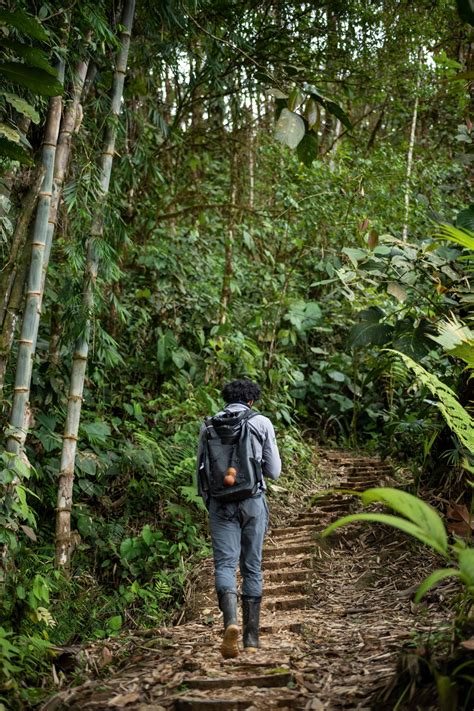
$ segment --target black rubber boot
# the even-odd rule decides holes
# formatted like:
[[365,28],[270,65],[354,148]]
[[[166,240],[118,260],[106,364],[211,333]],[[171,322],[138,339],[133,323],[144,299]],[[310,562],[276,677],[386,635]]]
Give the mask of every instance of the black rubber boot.
[[239,630],[237,619],[237,593],[230,591],[224,591],[219,597],[219,605],[224,617],[224,635],[221,647],[221,653],[224,658],[234,658],[238,656],[239,652],[238,644]]
[[254,652],[259,648],[259,623],[260,613],[261,597],[254,597],[242,596],[243,628],[243,643],[245,651]]

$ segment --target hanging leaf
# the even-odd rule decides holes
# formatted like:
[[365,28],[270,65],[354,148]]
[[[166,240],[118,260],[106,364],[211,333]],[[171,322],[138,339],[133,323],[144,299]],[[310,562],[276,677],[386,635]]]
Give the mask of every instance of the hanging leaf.
[[0,64],[0,74],[3,74],[4,78],[11,82],[24,86],[38,94],[49,96],[56,96],[62,94],[63,90],[63,84],[42,69],[29,67],[23,64],[15,62],[5,62]]
[[368,245],[369,249],[373,250],[378,244],[379,240],[377,231],[375,229],[371,229],[368,236]]
[[309,168],[318,155],[318,143],[317,136],[313,133],[305,133],[304,137],[297,146],[297,154],[300,161]]
[[474,232],[463,228],[458,228],[451,225],[443,224],[439,226],[439,232],[435,233],[434,237],[448,240],[458,244],[470,250],[474,250]]
[[19,162],[24,165],[33,165],[33,161],[26,151],[22,147],[11,142],[4,138],[0,138],[0,157],[5,157]]
[[38,124],[40,120],[40,116],[38,112],[34,108],[34,107],[22,98],[15,94],[3,91],[0,91],[0,96],[3,96],[8,103],[15,108],[15,110],[31,119],[33,123]]
[[57,71],[49,62],[49,58],[46,52],[38,48],[30,46],[14,40],[6,39],[2,39],[0,42],[1,47],[4,47],[13,51],[15,55],[25,60],[27,64],[44,70],[49,74],[57,78]]
[[317,130],[320,118],[320,112],[317,104],[314,99],[310,98],[306,103],[305,112],[305,117],[308,123],[309,130],[313,130],[313,126]]
[[3,136],[10,141],[15,142],[13,143],[20,144],[20,135],[17,130],[7,124],[3,122],[0,122],[0,135]]
[[347,129],[352,129],[352,124],[348,115],[342,108],[340,105],[333,101],[327,100],[324,105],[328,112],[333,115],[336,116]]
[[303,100],[303,96],[298,87],[295,87],[291,92],[288,98],[288,109],[292,112],[300,105]]
[[14,27],[30,37],[42,41],[48,41],[48,35],[46,31],[36,18],[28,14],[22,10],[19,9],[13,12],[9,12],[5,10],[0,10],[0,25],[10,27],[10,26]]
[[285,108],[283,108],[276,125],[275,135],[276,139],[293,149],[296,148],[305,135],[305,127],[303,119],[293,112]]

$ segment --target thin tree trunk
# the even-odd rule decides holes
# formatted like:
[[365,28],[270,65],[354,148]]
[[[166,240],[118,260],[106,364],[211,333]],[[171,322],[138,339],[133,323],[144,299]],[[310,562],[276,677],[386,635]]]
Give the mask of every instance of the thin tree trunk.
[[235,209],[237,188],[235,170],[235,154],[233,154],[231,159],[230,176],[231,183],[230,188],[230,206],[228,230],[225,239],[225,260],[221,294],[220,305],[220,317],[219,321],[221,325],[225,324],[227,320],[229,303],[230,303],[233,271],[234,227],[235,229]]
[[410,184],[412,171],[414,148],[415,144],[417,121],[419,101],[419,93],[421,82],[421,68],[422,56],[420,51],[418,66],[418,72],[415,91],[415,101],[413,110],[407,159],[407,165],[405,189],[404,202],[405,211],[404,212],[404,221],[402,235],[402,239],[406,242],[408,235],[408,226],[410,206],[410,198],[411,188]]
[[[75,460],[90,336],[92,315],[94,306],[94,290],[99,264],[99,257],[96,247],[96,243],[103,233],[103,215],[100,211],[92,225],[87,245],[86,270],[83,297],[84,309],[88,316],[84,331],[77,341],[74,353],[59,475],[56,523],[56,565],[61,568],[68,568],[72,551],[71,516]],[[106,130],[103,149],[100,159],[100,199],[103,204],[108,194],[117,130],[117,123],[121,105],[135,4],[135,0],[126,0],[122,18],[121,47],[119,51],[113,80],[110,117]]]
[[[42,164],[46,170],[39,196],[32,241],[32,248],[24,315],[20,338],[12,408],[6,445],[7,451],[19,454],[24,442],[24,431],[29,399],[34,349],[39,325],[44,254],[46,245],[50,212],[55,156],[62,109],[62,96],[51,97],[42,151]],[[64,75],[64,60],[61,61],[59,75],[62,79]]]
[[31,254],[31,244],[28,240],[23,246],[22,256],[18,259],[12,285],[10,290],[8,303],[4,318],[0,335],[0,400],[2,397],[3,389],[8,362],[14,338],[17,323],[24,296],[24,288],[28,271],[28,267]]

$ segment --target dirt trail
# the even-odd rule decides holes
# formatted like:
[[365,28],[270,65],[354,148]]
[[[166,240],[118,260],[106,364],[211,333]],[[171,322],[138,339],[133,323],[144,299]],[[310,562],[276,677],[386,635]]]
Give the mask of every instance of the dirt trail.
[[[437,595],[428,607],[413,608],[414,584],[423,578],[432,560],[395,531],[380,527],[359,526],[346,529],[329,539],[318,539],[318,534],[330,521],[359,507],[357,498],[345,495],[322,494],[310,511],[303,501],[299,515],[282,527],[272,529],[267,537],[264,556],[265,583],[261,625],[262,649],[253,654],[243,653],[235,660],[223,660],[218,652],[223,625],[213,589],[212,560],[203,565],[192,605],[196,618],[138,640],[131,658],[112,678],[92,680],[77,688],[60,692],[45,705],[43,710],[122,708],[184,711],[286,709],[332,710],[345,709],[388,709],[385,693],[393,677],[400,648],[418,632],[426,633],[446,617]],[[323,463],[325,478],[339,486],[356,489],[393,484],[390,467],[376,459],[337,452],[326,452]]]

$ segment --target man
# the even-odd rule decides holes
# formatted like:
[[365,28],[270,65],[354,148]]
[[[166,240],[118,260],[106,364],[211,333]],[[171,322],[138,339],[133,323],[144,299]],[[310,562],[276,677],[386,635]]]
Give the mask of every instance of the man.
[[[220,652],[226,659],[238,656],[239,627],[237,621],[237,597],[236,572],[239,561],[242,583],[243,646],[246,651],[256,651],[258,645],[260,606],[262,594],[262,574],[261,569],[263,542],[268,525],[269,514],[265,494],[264,476],[277,480],[281,471],[281,462],[272,423],[268,418],[252,411],[253,403],[260,398],[261,392],[258,385],[248,380],[235,380],[225,385],[221,394],[227,406],[213,418],[208,418],[201,429],[198,453],[198,473],[199,491],[208,509],[215,570],[215,582],[219,605],[224,617],[224,635]],[[235,460],[235,447],[241,446],[239,457],[242,457],[242,430],[245,426],[248,437],[248,465],[254,466],[257,472],[255,485],[246,497],[236,501],[222,501],[222,498],[232,498],[232,494],[236,469],[228,466],[236,461],[244,468],[239,459]],[[226,461],[227,473],[223,487],[228,486],[229,496],[214,488],[210,481],[215,475],[215,459],[226,450],[225,442],[235,440],[220,438],[220,423],[238,423],[240,435],[239,445],[234,445],[234,460]],[[215,448],[210,456],[210,444]]]

